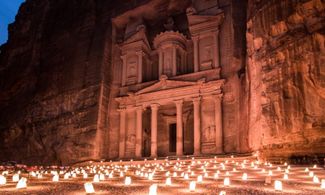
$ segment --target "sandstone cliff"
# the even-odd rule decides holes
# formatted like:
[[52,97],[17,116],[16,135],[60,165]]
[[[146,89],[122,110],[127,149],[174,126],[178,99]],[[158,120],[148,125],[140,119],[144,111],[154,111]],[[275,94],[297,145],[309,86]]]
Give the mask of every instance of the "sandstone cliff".
[[266,155],[273,156],[309,155],[325,153],[325,112],[324,108],[325,102],[325,57],[325,2],[320,0],[296,1],[284,0],[260,1],[250,0],[249,5],[247,27],[247,79],[250,91],[249,104],[249,129],[250,145],[254,150],[259,149],[263,150]]

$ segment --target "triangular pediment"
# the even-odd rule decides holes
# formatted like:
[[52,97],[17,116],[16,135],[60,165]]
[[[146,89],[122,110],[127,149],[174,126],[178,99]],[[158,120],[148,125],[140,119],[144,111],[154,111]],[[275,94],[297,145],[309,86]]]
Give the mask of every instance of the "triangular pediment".
[[141,94],[150,93],[158,91],[168,90],[171,89],[175,89],[184,87],[193,86],[198,84],[198,82],[185,81],[171,80],[165,79],[161,79],[161,80],[154,84],[143,89],[142,89],[135,93],[137,95]]

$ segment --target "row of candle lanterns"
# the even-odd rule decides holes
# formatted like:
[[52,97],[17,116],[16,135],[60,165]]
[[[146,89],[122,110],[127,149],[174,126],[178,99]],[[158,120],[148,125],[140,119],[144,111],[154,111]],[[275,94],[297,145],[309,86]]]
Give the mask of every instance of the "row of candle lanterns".
[[[195,191],[196,183],[203,183],[203,178],[208,177],[208,169],[218,169],[225,171],[225,176],[223,180],[224,186],[230,186],[230,170],[226,167],[233,163],[233,166],[239,166],[240,169],[247,169],[249,165],[248,161],[245,160],[241,163],[227,160],[223,162],[219,163],[215,160],[205,161],[203,162],[192,159],[188,165],[186,161],[178,161],[174,162],[168,160],[163,163],[158,163],[154,161],[148,162],[141,166],[140,164],[136,165],[133,164],[129,165],[124,165],[112,164],[108,166],[96,166],[78,167],[71,171],[63,172],[51,171],[53,182],[58,182],[60,177],[59,176],[63,174],[63,179],[76,178],[78,174],[82,174],[84,179],[88,178],[88,173],[94,174],[93,181],[95,183],[105,180],[105,174],[109,178],[113,178],[114,171],[119,174],[120,177],[124,177],[126,172],[130,169],[135,169],[135,175],[141,177],[145,177],[149,180],[152,181],[156,172],[166,171],[165,174],[166,177],[165,186],[172,186],[171,176],[178,177],[177,171],[183,171],[180,175],[184,180],[188,180],[196,175],[193,170],[199,171],[195,181],[190,181],[189,186],[189,191]],[[27,187],[26,183],[27,179],[23,177],[19,178],[20,171],[12,176],[12,180],[17,183],[17,188],[25,188]],[[307,168],[305,170],[314,183],[321,183],[321,189],[325,189],[325,179],[320,180],[316,174]],[[270,163],[264,163],[265,166],[271,169],[267,172],[264,167],[261,171],[263,175],[267,173],[266,183],[271,183],[271,177],[273,174],[272,167],[274,166]],[[278,166],[275,171],[281,172],[284,171],[283,179],[288,181],[291,167],[285,163],[285,170]],[[282,181],[278,180],[274,180],[274,189],[278,191],[282,191]],[[29,172],[32,177],[42,178],[42,174],[48,174],[45,172],[35,171],[37,172]],[[250,163],[250,167],[254,170],[258,169],[261,164],[258,160]],[[6,184],[6,179],[5,175],[9,173],[4,171],[0,178],[0,185]],[[84,184],[85,190],[94,191],[92,184],[93,183],[88,182]],[[124,182],[125,186],[131,185],[132,181],[130,176],[126,176]],[[245,171],[241,177],[242,181],[248,181],[248,175]],[[221,172],[218,170],[214,173],[214,179],[219,179]],[[153,185],[156,187],[150,187],[149,194],[157,190],[157,185]],[[233,167],[231,172],[238,172],[237,168]],[[169,170],[174,169],[173,175]],[[316,169],[316,164],[311,168]],[[213,167],[209,165],[213,163]]]

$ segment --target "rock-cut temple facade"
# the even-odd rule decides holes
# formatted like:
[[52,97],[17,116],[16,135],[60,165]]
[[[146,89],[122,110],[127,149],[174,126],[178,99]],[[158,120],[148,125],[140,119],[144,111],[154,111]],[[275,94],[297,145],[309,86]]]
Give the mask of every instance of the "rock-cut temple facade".
[[[222,10],[213,7],[209,14],[197,12],[194,7],[187,8],[186,16],[188,21],[188,36],[182,33],[183,29],[177,27],[172,17],[168,17],[164,24],[164,28],[154,36],[152,40],[148,40],[147,33],[147,28],[141,17],[130,21],[126,25],[122,41],[118,45],[121,50],[120,55],[122,63],[116,65],[116,76],[114,80],[120,85],[115,99],[117,106],[115,111],[119,113],[119,118],[114,120],[119,120],[119,124],[111,128],[117,128],[119,132],[119,158],[151,156],[152,157],[174,155],[181,156],[187,154],[195,155],[206,154],[223,154],[223,137],[221,100],[223,95],[222,90],[224,80],[220,76],[219,28],[225,18]],[[124,16],[117,16],[113,21],[117,20]]]

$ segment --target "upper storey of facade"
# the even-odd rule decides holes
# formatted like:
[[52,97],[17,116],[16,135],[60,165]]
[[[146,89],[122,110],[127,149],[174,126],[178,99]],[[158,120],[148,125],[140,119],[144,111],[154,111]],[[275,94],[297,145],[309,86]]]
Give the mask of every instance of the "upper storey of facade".
[[178,10],[173,10],[170,15],[167,10],[155,10],[155,5],[148,4],[146,8],[140,7],[113,18],[113,41],[117,45],[115,53],[115,58],[114,62],[118,75],[114,75],[115,81],[120,87],[120,95],[125,95],[130,92],[136,92],[152,84],[161,78],[167,78],[172,80],[195,81],[204,79],[208,81],[220,79],[219,28],[223,21],[224,17],[224,13],[218,6],[217,1],[208,0],[201,3],[190,3],[179,5]]

